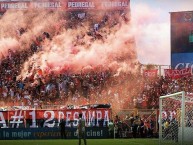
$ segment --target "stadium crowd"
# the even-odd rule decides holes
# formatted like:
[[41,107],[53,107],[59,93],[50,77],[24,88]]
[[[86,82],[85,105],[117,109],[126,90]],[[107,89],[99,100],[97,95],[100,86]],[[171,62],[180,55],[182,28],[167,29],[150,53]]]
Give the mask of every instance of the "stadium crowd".
[[[87,99],[91,96],[93,91],[95,90],[96,94],[99,94],[102,90],[105,80],[110,76],[108,71],[100,72],[95,70],[95,71],[86,74],[81,72],[78,74],[65,73],[61,74],[57,74],[51,73],[47,76],[42,76],[42,72],[40,68],[36,68],[34,72],[30,72],[32,70],[29,65],[29,75],[25,79],[19,78],[18,80],[18,76],[21,72],[24,62],[31,56],[35,53],[41,51],[42,44],[45,41],[50,41],[52,38],[48,32],[43,32],[42,35],[37,37],[31,44],[30,48],[20,51],[21,50],[15,51],[9,49],[6,57],[1,53],[2,56],[0,62],[0,99],[2,104],[9,106],[37,106],[41,108],[41,104],[45,104],[60,103],[65,104],[68,98],[70,98],[75,101],[82,96]],[[64,28],[67,29],[74,29],[80,25],[83,27],[85,23],[89,22],[91,26],[90,30],[87,34],[83,34],[77,35],[73,43],[75,45],[85,45],[84,39],[85,35],[90,36],[91,42],[97,39],[102,39],[102,36],[98,32],[99,27],[103,27],[108,20],[107,20],[110,16],[105,15],[101,22],[94,23],[92,16],[83,12],[79,13],[68,13],[66,17],[69,17],[69,21],[65,24],[61,25],[60,29],[54,33],[59,33],[60,30]],[[24,34],[27,30],[25,28],[21,28],[17,30],[18,37]],[[114,24],[106,24],[107,26],[111,26]],[[106,35],[109,32],[105,32]],[[81,100],[84,101],[85,99]]]
[[[142,109],[158,109],[159,105],[159,98],[160,96],[177,92],[184,91],[190,95],[193,93],[193,77],[185,77],[178,79],[173,79],[168,77],[160,76],[151,79],[142,75],[141,70],[135,73],[129,72],[121,72],[118,74],[109,68],[101,69],[101,67],[97,67],[88,71],[83,70],[80,72],[75,74],[67,71],[57,74],[53,72],[47,75],[46,76],[38,66],[32,73],[29,65],[29,75],[23,79],[18,77],[20,75],[24,62],[35,53],[42,51],[41,46],[44,41],[51,41],[52,35],[47,32],[43,32],[41,36],[38,37],[31,43],[30,48],[20,51],[14,51],[10,49],[7,57],[3,57],[0,61],[0,106],[14,109],[17,106],[27,106],[30,108],[36,108],[41,109],[47,106],[53,106],[55,105],[67,107],[69,105],[75,105],[97,104],[102,103],[107,104],[111,104],[112,108],[131,109],[135,108]],[[74,40],[73,45],[82,45],[86,46],[91,44],[85,42],[85,37],[89,36],[91,42],[98,40],[103,41],[103,37],[111,33],[111,28],[120,24],[116,20],[120,17],[126,22],[128,21],[123,12],[117,11],[117,12],[105,14],[101,20],[97,22],[91,17],[93,16],[83,12],[81,13],[68,13],[69,21],[57,31],[54,33],[59,33],[61,28],[70,29],[74,29],[78,27],[84,27],[84,23],[90,22],[90,29],[87,34],[81,33]],[[117,138],[132,136],[133,137],[154,137],[153,133],[155,130],[156,120],[153,118],[146,119],[139,116],[134,116],[134,114],[130,114],[124,118],[120,118],[117,116],[109,124],[109,133],[110,137],[113,137],[115,132]],[[27,31],[25,28],[20,28],[17,32],[19,37]],[[39,126],[44,125],[41,121]],[[137,66],[141,64],[133,64]]]
[[138,107],[136,108],[147,109],[158,108],[158,102],[159,96],[174,93],[180,91],[184,91],[192,95],[193,82],[192,77],[186,78],[182,78],[177,80],[173,80],[170,78],[158,77],[153,79],[145,78],[140,74],[122,73],[118,76],[114,76],[113,72],[109,70],[102,72],[92,71],[88,73],[72,74],[62,74],[56,75],[50,73],[49,78],[38,78],[36,85],[31,85],[35,82],[33,78],[27,78],[24,80],[17,80],[16,78],[19,72],[22,63],[27,57],[29,53],[23,52],[9,55],[9,58],[4,59],[1,63],[0,68],[0,100],[7,105],[14,106],[32,106],[41,107],[41,105],[58,104],[65,104],[65,102],[70,100],[74,105],[78,105],[80,103],[84,105],[90,103],[94,104],[102,102],[103,103],[112,103],[116,100],[118,104],[124,104],[123,109],[131,108]]
[[[0,96],[1,106],[27,106],[41,108],[46,105],[59,105],[66,104],[66,102],[70,103],[74,105],[104,103],[112,104],[112,107],[116,108],[116,106],[121,107],[123,109],[132,108],[147,109],[158,108],[158,100],[159,96],[168,94],[184,90],[189,93],[192,93],[192,77],[175,80],[161,76],[150,79],[143,76],[140,71],[135,73],[127,72],[122,72],[118,74],[110,69],[106,68],[105,69],[97,68],[84,72],[84,71],[74,74],[67,71],[59,74],[51,73],[47,75],[42,75],[41,69],[37,67],[32,73],[29,65],[29,75],[23,79],[18,77],[21,72],[24,62],[31,56],[41,50],[41,44],[45,41],[51,41],[52,37],[48,32],[43,32],[41,36],[37,37],[31,44],[30,48],[20,51],[14,51],[10,49],[7,57],[2,57],[0,64]],[[90,30],[85,34],[78,35],[74,43],[76,45],[85,45],[84,37],[87,35],[91,37],[91,42],[97,39],[101,40],[110,33],[112,26],[119,25],[118,20],[121,17],[125,22],[129,21],[127,20],[123,11],[117,11],[109,13],[105,13],[101,20],[96,22],[90,14],[82,12],[80,13],[68,13],[69,21],[63,27],[63,24],[59,30],[63,28],[68,29],[73,29],[80,26],[84,27],[84,23],[90,22]],[[17,31],[19,36],[23,35],[28,30],[22,28]],[[109,29],[101,29],[104,27]],[[133,64],[137,66],[141,64]]]

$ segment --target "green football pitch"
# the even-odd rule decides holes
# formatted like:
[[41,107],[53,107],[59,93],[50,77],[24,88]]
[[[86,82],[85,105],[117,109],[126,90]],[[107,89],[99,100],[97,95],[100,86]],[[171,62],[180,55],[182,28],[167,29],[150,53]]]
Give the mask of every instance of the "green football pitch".
[[[157,139],[88,139],[87,141],[87,145],[159,145],[159,140]],[[68,140],[54,139],[56,140],[49,139],[51,140],[0,140],[0,145],[78,145],[78,140]],[[180,145],[180,142],[178,143],[173,142],[169,141],[165,142],[163,142],[162,145]],[[187,142],[188,143],[183,143],[183,145],[193,145],[193,143]],[[80,145],[84,145],[82,139],[82,144]]]
[[[158,145],[158,139],[88,139],[87,141],[87,145]],[[58,139],[54,140],[0,140],[0,145],[78,145],[78,140],[65,140]],[[82,145],[84,145],[83,140],[82,141]]]

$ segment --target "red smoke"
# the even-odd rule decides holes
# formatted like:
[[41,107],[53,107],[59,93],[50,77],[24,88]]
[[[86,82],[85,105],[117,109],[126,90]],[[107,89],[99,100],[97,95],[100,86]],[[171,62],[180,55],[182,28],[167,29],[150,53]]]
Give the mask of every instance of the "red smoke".
[[[75,24],[77,26],[70,29],[66,29],[70,20],[63,16],[66,14],[59,11],[31,11],[7,11],[4,16],[0,20],[0,27],[1,31],[0,36],[0,52],[2,55],[0,58],[1,60],[3,55],[6,58],[8,49],[16,51],[28,50],[31,44],[36,42],[37,37],[42,36],[43,32],[48,32],[52,39],[46,39],[41,43],[41,47],[39,51],[31,55],[23,64],[20,75],[17,78],[26,78],[31,73],[38,69],[42,70],[40,73],[45,76],[52,72],[56,74],[59,74],[67,71],[71,73],[79,73],[83,71],[87,72],[91,70],[101,71],[110,69],[114,71],[114,76],[119,76],[120,72],[135,72],[137,68],[137,58],[132,26],[117,14],[110,16],[110,20],[106,26],[100,29],[95,40],[90,36],[85,34],[90,31],[91,26],[92,27],[88,21]],[[102,19],[102,15],[92,19],[95,24]],[[17,34],[20,28],[24,28],[25,32],[21,35]],[[111,26],[115,19],[119,23],[111,28]],[[119,108],[123,102],[116,106]],[[114,99],[119,102],[119,98]],[[106,100],[108,102],[102,101],[105,103],[110,102]]]
[[[1,52],[5,57],[7,54],[6,49],[10,48],[19,51],[23,49],[28,49],[33,41],[44,32],[49,32],[53,40],[47,40],[42,43],[42,51],[36,53],[29,58],[29,60],[24,63],[23,71],[21,72],[21,76],[25,77],[26,70],[30,65],[34,69],[40,67],[44,71],[50,70],[57,73],[65,69],[69,69],[70,72],[75,73],[79,72],[86,67],[90,66],[93,67],[102,66],[106,68],[112,67],[114,69],[120,70],[120,68],[125,67],[124,70],[134,70],[130,68],[130,64],[136,62],[136,56],[134,40],[130,24],[126,24],[121,18],[118,21],[121,23],[111,28],[102,28],[101,31],[106,31],[111,34],[104,34],[99,31],[99,35],[103,38],[95,41],[90,40],[93,38],[86,36],[80,40],[76,40],[77,36],[81,37],[81,34],[86,34],[89,30],[88,22],[82,23],[83,27],[78,25],[76,29],[67,29],[67,30],[62,27],[69,20],[65,19],[62,20],[62,14],[59,12],[52,12],[44,11],[36,12],[32,11],[28,12],[23,11],[13,12],[11,11],[6,13],[1,20],[0,27],[1,25],[1,35],[0,46],[5,45],[7,43],[6,39],[10,39],[7,41],[15,41],[10,43],[5,47],[1,47]],[[22,35],[18,37],[17,30],[21,28],[25,28],[26,32]],[[78,41],[81,41],[85,44],[81,45],[77,45]],[[99,19],[98,16],[96,22]]]

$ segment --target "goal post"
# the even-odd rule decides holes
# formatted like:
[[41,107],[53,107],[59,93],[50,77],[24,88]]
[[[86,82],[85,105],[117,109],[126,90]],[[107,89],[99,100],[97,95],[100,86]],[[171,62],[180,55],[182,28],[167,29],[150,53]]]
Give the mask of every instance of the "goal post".
[[159,101],[159,145],[193,145],[193,96],[187,96],[183,90],[182,92],[178,92],[176,93],[163,96],[160,96]]

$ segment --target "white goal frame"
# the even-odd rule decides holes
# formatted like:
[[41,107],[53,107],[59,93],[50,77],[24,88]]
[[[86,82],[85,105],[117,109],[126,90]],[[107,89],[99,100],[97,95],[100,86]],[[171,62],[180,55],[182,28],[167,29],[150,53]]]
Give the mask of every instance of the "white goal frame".
[[[163,99],[170,98],[174,98],[174,100],[178,100],[181,101],[181,117],[180,122],[182,123],[180,123],[182,126],[181,130],[178,132],[182,132],[179,134],[181,134],[179,139],[179,143],[182,145],[184,145],[184,136],[185,120],[184,122],[185,114],[185,92],[183,91],[179,92],[176,93],[163,96],[160,96],[159,101],[159,113],[160,111],[159,116],[160,116],[159,119],[159,145],[162,145],[163,137],[162,122],[162,117],[163,105],[162,103]],[[174,97],[181,95],[181,100],[180,100]]]

